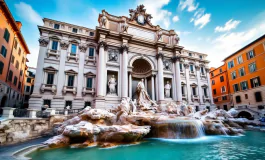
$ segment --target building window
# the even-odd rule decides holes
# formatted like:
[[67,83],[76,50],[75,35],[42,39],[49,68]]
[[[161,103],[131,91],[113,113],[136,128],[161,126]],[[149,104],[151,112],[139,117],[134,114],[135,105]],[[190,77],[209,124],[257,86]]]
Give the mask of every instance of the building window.
[[212,78],[214,75],[214,73],[212,71],[211,74]]
[[89,57],[94,57],[94,48],[89,48]]
[[18,89],[21,89],[21,82],[19,82],[18,85]]
[[245,99],[248,99],[248,94],[245,94]]
[[89,32],[89,36],[94,36],[94,32]]
[[233,71],[231,74],[232,79],[236,79],[236,71]]
[[13,84],[16,86],[17,84],[17,77],[15,75]]
[[197,95],[196,92],[196,87],[192,87],[192,91],[193,95]]
[[52,73],[48,73],[47,78],[47,84],[53,84],[54,78],[54,74]]
[[248,86],[247,81],[242,82],[240,83],[241,89],[242,90],[247,90],[248,88]]
[[249,72],[251,72],[251,73],[256,71],[256,63],[255,62],[250,64],[249,65]]
[[91,107],[91,102],[87,101],[86,101],[84,105],[84,108],[88,107],[87,106]]
[[58,24],[54,24],[54,29],[59,29],[60,25]]
[[88,79],[87,77],[87,86],[85,87],[90,88],[92,88],[92,81],[93,83],[92,79],[93,80],[90,76]]
[[182,85],[181,88],[182,95],[185,95],[184,85]]
[[242,56],[241,54],[238,58],[237,56],[237,60],[238,64],[241,64],[243,61]]
[[5,42],[9,42],[10,34],[7,28],[6,27],[4,34],[4,39],[7,41]]
[[51,107],[51,100],[44,99],[43,102],[44,107],[46,104],[50,109]]
[[52,50],[57,50],[58,48],[58,41],[52,41]]
[[239,74],[240,76],[244,76],[245,74],[244,68],[240,68],[239,70]]
[[205,68],[201,67],[201,72],[203,76],[204,74],[204,69]]
[[222,76],[220,76],[220,82],[224,82],[224,77]]
[[240,103],[241,101],[241,97],[239,95],[235,97],[236,99],[236,103]]
[[214,102],[218,102],[218,98],[216,98],[215,97]]
[[30,86],[26,86],[26,92],[30,92]]
[[251,59],[255,57],[254,51],[252,50],[248,52],[247,55],[247,59]]
[[8,76],[8,80],[11,81],[12,81],[13,75],[13,71],[10,70]]
[[27,83],[31,83],[31,78],[27,78]]
[[212,85],[215,85],[215,80],[212,80]]
[[203,59],[203,56],[200,55],[199,58],[202,59]]
[[76,55],[77,47],[75,44],[72,44],[71,47],[71,55],[75,55],[74,56]]
[[72,75],[69,75],[68,78],[68,85],[69,87],[73,87],[74,85],[74,77],[76,76]]
[[180,71],[182,72],[183,71],[182,64],[183,63],[179,63]]
[[222,68],[219,69],[220,73],[222,73]]
[[213,89],[213,94],[216,95],[216,89]]
[[227,96],[222,96],[222,100],[224,101],[227,100]]
[[17,48],[18,43],[16,39],[14,42],[14,48],[17,49]]
[[257,87],[261,85],[260,82],[260,78],[259,77],[255,77],[255,78],[250,79],[251,84],[251,88],[253,88]]
[[78,29],[74,28],[73,27],[72,32],[77,33]]
[[4,73],[3,72],[4,66],[4,64],[1,60],[0,63],[0,74]]
[[25,60],[25,59],[23,56],[22,61],[23,64]]
[[207,87],[203,88],[205,98],[206,97],[208,97],[207,88],[205,88]]
[[66,101],[65,104],[65,109],[72,109],[72,101]]
[[14,64],[15,58],[12,54],[11,59],[11,63]]
[[190,71],[193,72],[194,71],[193,66],[194,65],[190,65]]
[[23,70],[20,70],[20,76],[24,75],[23,74]]
[[234,84],[233,86],[234,92],[238,92],[239,90],[239,85],[238,84]]
[[7,50],[4,45],[3,47],[2,45],[1,50],[1,54],[4,58],[5,56],[6,58]]
[[18,53],[19,57],[21,54],[21,48],[19,48]]
[[15,69],[19,69],[19,63],[17,59],[16,63],[15,67],[17,68]]
[[262,102],[262,97],[261,92],[255,92],[255,96],[256,102]]
[[229,62],[228,63],[228,67],[229,69],[234,67],[234,61],[233,60]]
[[190,54],[188,55],[192,57],[192,53],[188,53]]
[[222,93],[226,92],[226,90],[225,86],[223,86],[222,85],[221,90]]

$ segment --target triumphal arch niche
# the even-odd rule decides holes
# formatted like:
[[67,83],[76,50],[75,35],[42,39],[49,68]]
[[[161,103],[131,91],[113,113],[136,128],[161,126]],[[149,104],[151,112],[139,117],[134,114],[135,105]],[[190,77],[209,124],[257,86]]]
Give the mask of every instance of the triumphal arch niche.
[[[191,105],[199,107],[211,106],[211,91],[208,86],[210,87],[208,69],[207,64],[210,62],[205,59],[207,55],[193,51],[189,51],[179,44],[180,39],[174,30],[166,30],[157,25],[152,24],[152,15],[147,13],[144,5],[140,5],[135,9],[129,9],[129,17],[125,16],[117,16],[109,14],[104,9],[98,18],[99,25],[96,29],[96,39],[98,43],[96,86],[95,105],[108,108],[117,104],[125,97],[129,97],[133,100],[138,98],[136,92],[137,83],[142,80],[147,92],[151,99],[159,104],[164,104],[169,102],[178,103],[185,102]],[[205,91],[202,86],[207,86]]]

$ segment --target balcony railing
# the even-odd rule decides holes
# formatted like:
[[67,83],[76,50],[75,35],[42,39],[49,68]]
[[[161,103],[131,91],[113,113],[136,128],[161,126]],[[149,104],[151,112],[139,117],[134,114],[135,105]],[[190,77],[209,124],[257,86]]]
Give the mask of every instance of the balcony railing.
[[209,101],[207,102],[210,102],[210,97],[206,95],[203,95],[203,101],[205,102]]
[[57,59],[58,59],[60,55],[60,51],[58,50],[49,49],[47,53],[47,58],[49,58],[51,56],[55,56],[56,58]]
[[187,100],[187,96],[184,94],[182,94],[182,100]]
[[96,61],[96,57],[94,56],[87,56],[85,59],[86,63],[90,62],[94,62],[94,65]]
[[90,94],[94,95],[95,94],[95,90],[96,89],[92,88],[83,87],[83,95]]
[[44,93],[46,91],[50,91],[55,94],[57,90],[57,86],[53,84],[42,84],[41,88],[41,92]]
[[70,59],[73,59],[77,62],[79,59],[79,55],[76,53],[74,53],[68,52],[67,58],[68,62]]
[[199,101],[199,96],[197,95],[192,95],[191,98],[192,96],[192,101]]
[[77,90],[77,88],[73,86],[64,86],[63,89],[63,93],[66,94],[68,92],[72,92],[70,93],[76,94]]

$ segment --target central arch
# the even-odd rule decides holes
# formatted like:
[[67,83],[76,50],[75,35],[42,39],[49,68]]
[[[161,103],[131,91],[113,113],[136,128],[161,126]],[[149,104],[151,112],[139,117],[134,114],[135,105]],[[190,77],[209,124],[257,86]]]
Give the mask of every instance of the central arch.
[[132,79],[132,99],[137,99],[136,89],[138,82],[142,79],[144,79],[145,84],[145,88],[146,88],[149,95],[151,96],[152,92],[152,83],[151,79],[153,68],[153,66],[148,59],[144,58],[140,57],[142,58],[138,58],[132,61],[131,65],[132,67],[132,73],[131,71]]

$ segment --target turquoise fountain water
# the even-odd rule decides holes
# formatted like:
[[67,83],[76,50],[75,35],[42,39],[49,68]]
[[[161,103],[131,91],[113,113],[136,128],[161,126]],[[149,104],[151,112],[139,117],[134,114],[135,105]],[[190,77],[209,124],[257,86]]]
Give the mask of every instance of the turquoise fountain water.
[[144,142],[137,145],[129,145],[121,146],[114,148],[104,149],[96,147],[90,148],[69,148],[71,147],[40,151],[34,152],[29,155],[34,160],[57,160],[61,159],[68,160],[127,160],[146,160],[150,159],[155,160],[167,160],[180,159],[191,160],[208,159],[212,160],[219,159],[231,159],[235,160],[250,159],[265,159],[265,133],[259,132],[248,132],[243,136],[238,136],[234,137],[228,136],[204,136],[199,138],[191,139],[148,139]]

